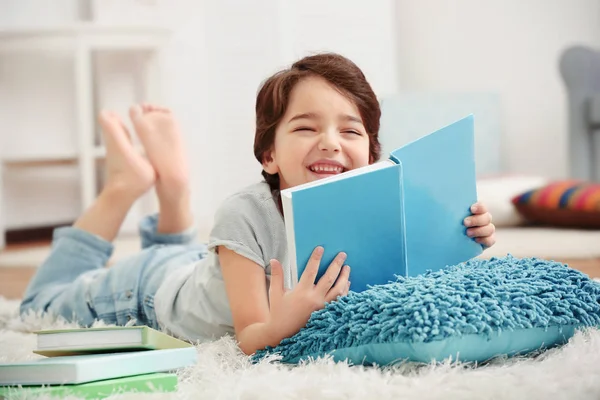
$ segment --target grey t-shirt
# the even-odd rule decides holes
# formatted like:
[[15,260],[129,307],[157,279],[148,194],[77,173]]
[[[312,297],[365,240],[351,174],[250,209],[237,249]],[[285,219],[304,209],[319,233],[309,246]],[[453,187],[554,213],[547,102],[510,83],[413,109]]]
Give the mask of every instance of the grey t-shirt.
[[286,269],[288,265],[286,236],[283,218],[278,209],[268,184],[264,181],[245,188],[226,199],[217,212],[208,243],[208,253],[207,257],[193,264],[176,269],[168,275],[156,294],[154,303],[157,319],[162,328],[173,335],[187,340],[200,341],[211,340],[234,332],[232,317],[226,292],[216,247],[223,246],[252,261],[265,268],[268,288],[271,271],[269,263],[272,258],[279,260]]

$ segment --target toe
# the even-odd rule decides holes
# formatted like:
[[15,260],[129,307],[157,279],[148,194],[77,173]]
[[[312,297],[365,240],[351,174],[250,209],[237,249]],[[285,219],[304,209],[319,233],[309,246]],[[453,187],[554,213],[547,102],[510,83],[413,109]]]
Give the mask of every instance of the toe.
[[103,131],[107,134],[114,135],[115,131],[120,130],[120,125],[118,116],[114,112],[108,111],[102,111],[99,115],[98,119]]
[[99,113],[98,117],[98,121],[102,126],[107,125],[109,125],[112,118],[112,113],[109,111],[103,110]]
[[139,105],[137,104],[130,107],[129,112],[130,117],[133,123],[136,124],[139,122],[140,118],[143,114],[144,112],[143,105]]
[[114,130],[115,129],[122,129],[127,130],[120,117],[117,113],[109,111],[100,112],[99,121],[105,128]]
[[104,140],[107,145],[115,144],[120,146],[129,145],[131,142],[131,137],[128,130],[117,113],[106,111],[102,111],[99,116],[99,121],[102,129]]
[[132,138],[131,133],[130,133],[128,128],[127,127],[121,119],[119,117],[119,121],[120,129],[123,131],[124,135],[131,144],[132,142]]
[[154,104],[144,103],[144,111],[147,112],[156,112],[169,113],[170,111],[168,108]]

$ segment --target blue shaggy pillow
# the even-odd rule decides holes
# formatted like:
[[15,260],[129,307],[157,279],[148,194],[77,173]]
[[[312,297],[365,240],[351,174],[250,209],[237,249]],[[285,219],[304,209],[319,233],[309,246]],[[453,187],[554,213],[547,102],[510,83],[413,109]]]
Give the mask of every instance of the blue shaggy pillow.
[[488,360],[497,356],[521,355],[565,343],[580,328],[600,326],[600,285],[582,273],[557,262],[533,258],[518,259],[510,256],[488,260],[475,259],[443,270],[409,278],[399,278],[396,282],[373,287],[361,293],[352,292],[313,314],[305,327],[297,334],[284,340],[276,347],[263,349],[254,355],[255,362],[270,353],[278,353],[284,363],[296,363],[301,360],[331,354],[334,360],[347,360],[354,364],[368,364],[387,365],[400,361],[433,362],[450,358],[464,362]]

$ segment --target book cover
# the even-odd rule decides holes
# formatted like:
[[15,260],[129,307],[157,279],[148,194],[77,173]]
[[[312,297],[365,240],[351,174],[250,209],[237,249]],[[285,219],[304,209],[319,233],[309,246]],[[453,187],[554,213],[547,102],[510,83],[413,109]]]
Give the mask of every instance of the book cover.
[[0,398],[11,399],[20,399],[41,396],[49,396],[63,398],[70,396],[79,398],[92,399],[104,398],[119,394],[130,393],[160,393],[173,392],[177,390],[178,379],[176,374],[160,373],[154,373],[135,376],[111,379],[81,384],[50,386],[8,386],[0,387]]
[[177,348],[189,347],[193,345],[147,326],[112,326],[110,327],[86,328],[51,330],[44,330],[35,332],[37,336],[37,348],[32,352],[46,356],[58,356],[123,351],[170,349]]
[[170,372],[177,369],[193,365],[197,362],[197,352],[194,346],[185,348],[132,352],[95,354],[43,358],[32,361],[0,364],[0,385],[52,385],[77,384],[109,379],[160,372]]
[[470,206],[477,201],[474,152],[474,127],[471,115],[391,152],[388,159],[375,164],[281,191],[289,253],[289,271],[286,280],[287,287],[294,287],[302,273],[314,248],[321,245],[325,250],[317,279],[321,277],[337,254],[342,250],[348,254],[346,262],[351,268],[351,289],[356,292],[365,290],[371,285],[383,284],[396,280],[396,276],[414,276],[429,270],[437,270],[472,258],[481,253],[483,247],[467,236],[463,221],[470,213]]
[[482,253],[482,246],[467,236],[463,220],[471,214],[470,206],[477,202],[476,181],[476,170],[474,150],[474,121],[471,115],[391,152],[390,158],[401,163],[404,175],[404,197],[407,263],[409,276],[415,276],[430,270],[438,270],[449,265],[459,264]]
[[320,279],[335,256],[342,251],[348,253],[346,262],[351,268],[352,291],[364,290],[368,282],[386,282],[394,279],[394,274],[405,274],[406,259],[402,199],[402,170],[398,164],[389,163],[380,165],[368,173],[355,175],[350,179],[342,179],[310,189],[294,191],[291,198],[282,193],[288,241],[292,241],[289,257],[292,262],[291,287],[300,278],[316,245],[322,245],[325,250],[316,280]]

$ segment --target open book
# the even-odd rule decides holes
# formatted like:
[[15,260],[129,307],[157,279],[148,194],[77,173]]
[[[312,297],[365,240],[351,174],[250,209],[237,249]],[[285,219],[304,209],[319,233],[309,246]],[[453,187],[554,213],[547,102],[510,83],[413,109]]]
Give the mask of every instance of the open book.
[[470,115],[391,152],[388,159],[334,176],[281,191],[287,238],[291,276],[286,277],[286,286],[295,287],[315,247],[322,245],[325,250],[317,278],[321,277],[337,254],[342,251],[347,253],[346,263],[350,266],[351,290],[358,292],[367,289],[369,285],[383,284],[396,280],[396,276],[416,276],[428,270],[436,270],[465,261],[482,253],[482,246],[467,236],[463,221],[470,213],[470,206],[477,201],[474,147],[474,116]]

